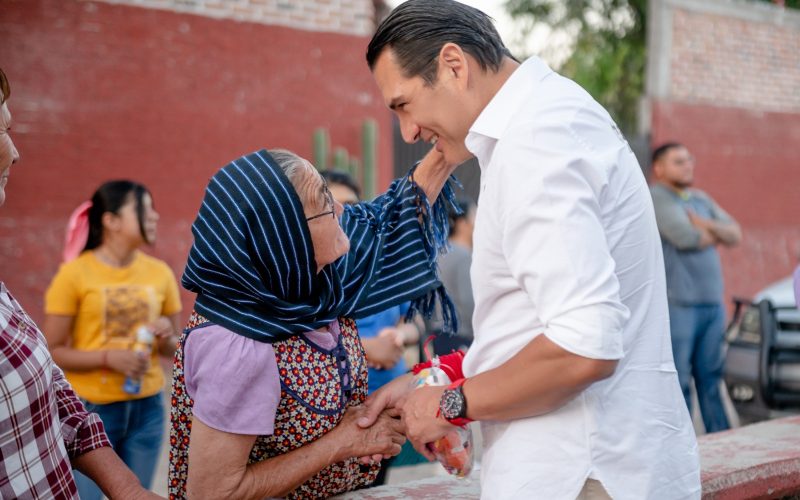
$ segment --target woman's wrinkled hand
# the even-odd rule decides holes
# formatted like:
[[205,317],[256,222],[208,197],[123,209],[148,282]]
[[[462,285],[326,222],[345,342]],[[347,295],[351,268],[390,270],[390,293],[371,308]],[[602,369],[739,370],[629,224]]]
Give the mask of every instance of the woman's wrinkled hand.
[[399,454],[402,446],[405,441],[404,428],[400,418],[399,410],[389,409],[382,411],[371,427],[364,428],[358,425],[358,420],[366,415],[366,409],[363,405],[349,408],[342,419],[334,430],[337,432],[342,451],[341,460],[353,457],[389,457]]

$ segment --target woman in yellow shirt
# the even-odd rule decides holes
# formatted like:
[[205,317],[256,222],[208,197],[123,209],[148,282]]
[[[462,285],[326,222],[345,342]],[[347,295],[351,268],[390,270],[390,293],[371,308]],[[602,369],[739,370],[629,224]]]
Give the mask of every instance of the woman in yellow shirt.
[[[79,240],[82,226],[86,242],[80,255],[62,265],[46,293],[44,331],[53,357],[88,408],[101,416],[114,448],[146,488],[150,487],[160,448],[163,431],[163,404],[160,398],[165,379],[157,356],[171,356],[175,349],[177,327],[181,308],[176,279],[167,264],[139,251],[140,246],[155,242],[158,217],[148,190],[139,183],[124,180],[105,183],[72,217],[68,245],[74,246],[75,234]],[[89,478],[75,473],[81,499],[100,499],[103,495]],[[143,326],[156,336],[150,345],[136,336]]]

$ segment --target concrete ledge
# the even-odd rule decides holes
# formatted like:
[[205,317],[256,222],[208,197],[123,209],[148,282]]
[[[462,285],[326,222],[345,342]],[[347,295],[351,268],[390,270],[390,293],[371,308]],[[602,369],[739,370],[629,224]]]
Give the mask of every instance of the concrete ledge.
[[333,498],[343,500],[404,500],[408,499],[429,500],[444,500],[448,499],[469,500],[480,500],[480,486],[477,477],[468,479],[459,479],[449,476],[438,476],[433,478],[409,482],[401,485],[390,485],[351,492]]
[[[701,476],[704,500],[723,500],[765,499],[787,497],[800,499],[800,417],[791,417],[751,425],[728,431],[698,437],[702,465]],[[405,499],[438,500],[452,498],[467,500],[478,500],[481,494],[478,477],[462,481],[449,476],[440,476],[399,485],[385,486],[353,492],[337,497],[343,500],[398,500]]]
[[782,419],[759,423],[723,432],[698,437],[701,455],[703,494],[704,499],[723,499],[730,500],[745,499],[778,498],[788,495],[800,495],[800,417],[791,417]]

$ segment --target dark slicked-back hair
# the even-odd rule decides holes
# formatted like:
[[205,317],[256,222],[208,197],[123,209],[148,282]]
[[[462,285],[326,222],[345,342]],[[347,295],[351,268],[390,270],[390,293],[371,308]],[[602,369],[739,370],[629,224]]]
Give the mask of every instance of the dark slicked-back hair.
[[659,146],[653,150],[652,155],[652,164],[654,164],[658,161],[672,149],[675,148],[681,148],[686,147],[682,144],[677,142],[668,142]]
[[377,59],[386,48],[391,48],[406,78],[420,76],[429,84],[435,83],[438,69],[437,59],[442,46],[449,42],[455,43],[477,60],[483,70],[498,71],[504,56],[515,59],[503,43],[490,17],[481,11],[453,0],[410,0],[395,8],[379,26],[368,47],[366,57],[369,67],[373,70]]

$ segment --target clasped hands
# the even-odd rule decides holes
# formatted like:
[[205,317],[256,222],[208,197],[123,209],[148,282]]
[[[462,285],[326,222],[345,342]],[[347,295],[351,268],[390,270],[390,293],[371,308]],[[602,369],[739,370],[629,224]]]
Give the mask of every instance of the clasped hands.
[[[369,396],[365,404],[360,407],[357,424],[361,429],[371,429],[383,416],[390,415],[399,423],[397,427],[413,445],[415,449],[429,460],[436,459],[426,445],[444,436],[453,429],[453,425],[438,415],[439,403],[445,386],[426,386],[415,388],[412,384],[413,376],[407,374],[396,379]],[[395,454],[373,453],[361,455],[362,462],[377,461]]]

